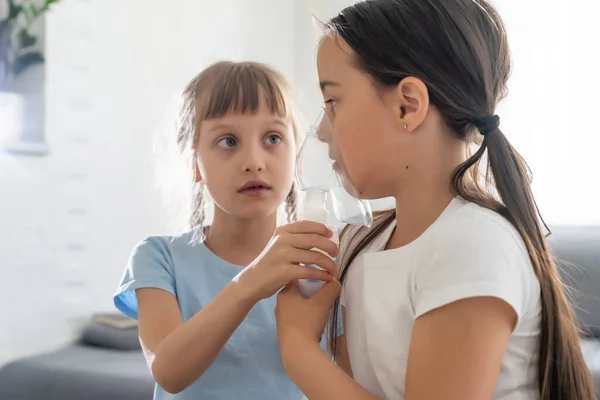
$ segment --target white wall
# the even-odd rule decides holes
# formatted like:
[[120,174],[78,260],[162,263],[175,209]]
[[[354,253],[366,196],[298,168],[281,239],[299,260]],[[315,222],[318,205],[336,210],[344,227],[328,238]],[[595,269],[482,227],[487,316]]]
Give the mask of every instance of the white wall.
[[[502,120],[502,128],[512,143],[528,162],[533,174],[533,190],[541,212],[548,224],[600,225],[600,158],[597,154],[600,143],[600,126],[594,122],[600,105],[597,94],[600,90],[599,63],[595,51],[589,51],[593,38],[600,38],[600,27],[597,21],[600,10],[600,3],[583,0],[574,0],[567,3],[554,1],[541,2],[532,0],[516,2],[511,0],[494,0],[505,21],[512,55],[513,69],[508,85],[510,92],[507,98],[501,102],[497,110]],[[531,24],[531,20],[536,20],[535,26]]]
[[160,0],[131,0],[73,1],[60,3],[47,19],[47,132],[50,154],[44,158],[0,156],[0,364],[16,357],[52,349],[72,340],[83,320],[95,311],[112,310],[112,294],[133,245],[146,235],[163,231],[167,223],[159,196],[151,190],[154,180],[152,138],[163,124],[168,102],[193,75],[209,64],[220,59],[254,59],[270,63],[289,77],[294,77],[293,20],[294,2],[274,0],[222,0],[215,2],[192,0],[173,1],[167,6]]

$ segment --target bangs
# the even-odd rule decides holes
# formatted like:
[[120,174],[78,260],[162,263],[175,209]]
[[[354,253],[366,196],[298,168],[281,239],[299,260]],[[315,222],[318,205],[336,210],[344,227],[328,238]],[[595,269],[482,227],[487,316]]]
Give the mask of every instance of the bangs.
[[235,63],[224,65],[214,74],[210,87],[204,94],[210,94],[200,101],[198,112],[199,121],[222,117],[233,113],[246,114],[257,114],[262,97],[270,113],[287,119],[288,115],[284,94],[280,88],[286,86],[282,77],[273,71],[268,70],[260,65],[249,63]]

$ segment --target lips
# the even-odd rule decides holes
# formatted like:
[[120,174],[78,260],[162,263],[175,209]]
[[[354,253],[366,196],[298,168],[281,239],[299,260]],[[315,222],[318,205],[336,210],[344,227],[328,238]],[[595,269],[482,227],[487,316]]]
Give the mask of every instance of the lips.
[[271,189],[271,185],[270,187],[266,182],[259,180],[253,180],[245,183],[245,184],[237,191],[241,193],[245,192],[266,191]]

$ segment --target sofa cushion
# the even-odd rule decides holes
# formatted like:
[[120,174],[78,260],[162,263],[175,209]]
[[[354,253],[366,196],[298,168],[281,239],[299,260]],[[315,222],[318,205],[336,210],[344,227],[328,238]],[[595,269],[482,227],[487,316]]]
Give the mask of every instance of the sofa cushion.
[[154,389],[154,381],[141,351],[121,351],[78,344],[49,353],[33,356],[14,361],[0,368],[0,400],[31,400],[35,399],[56,400],[74,399],[91,400],[117,399],[122,400],[151,400]]
[[94,318],[92,318],[84,327],[81,338],[81,343],[94,346],[117,350],[140,350],[141,346],[139,340],[137,326],[117,327],[108,325]]
[[600,396],[600,341],[596,339],[588,339],[586,340],[582,340],[581,345],[583,354],[587,364],[592,374],[596,388],[597,396]]
[[549,242],[558,264],[563,281],[570,289],[571,299],[583,330],[595,337],[600,338],[600,227],[561,227],[551,227],[552,233],[549,238]]

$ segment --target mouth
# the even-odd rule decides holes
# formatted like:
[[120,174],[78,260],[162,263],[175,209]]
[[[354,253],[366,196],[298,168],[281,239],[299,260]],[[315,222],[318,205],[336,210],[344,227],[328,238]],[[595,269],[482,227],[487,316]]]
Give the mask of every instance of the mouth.
[[254,196],[259,196],[264,194],[273,188],[263,181],[257,180],[252,180],[254,181],[249,181],[244,184],[239,190],[238,188],[238,193]]

